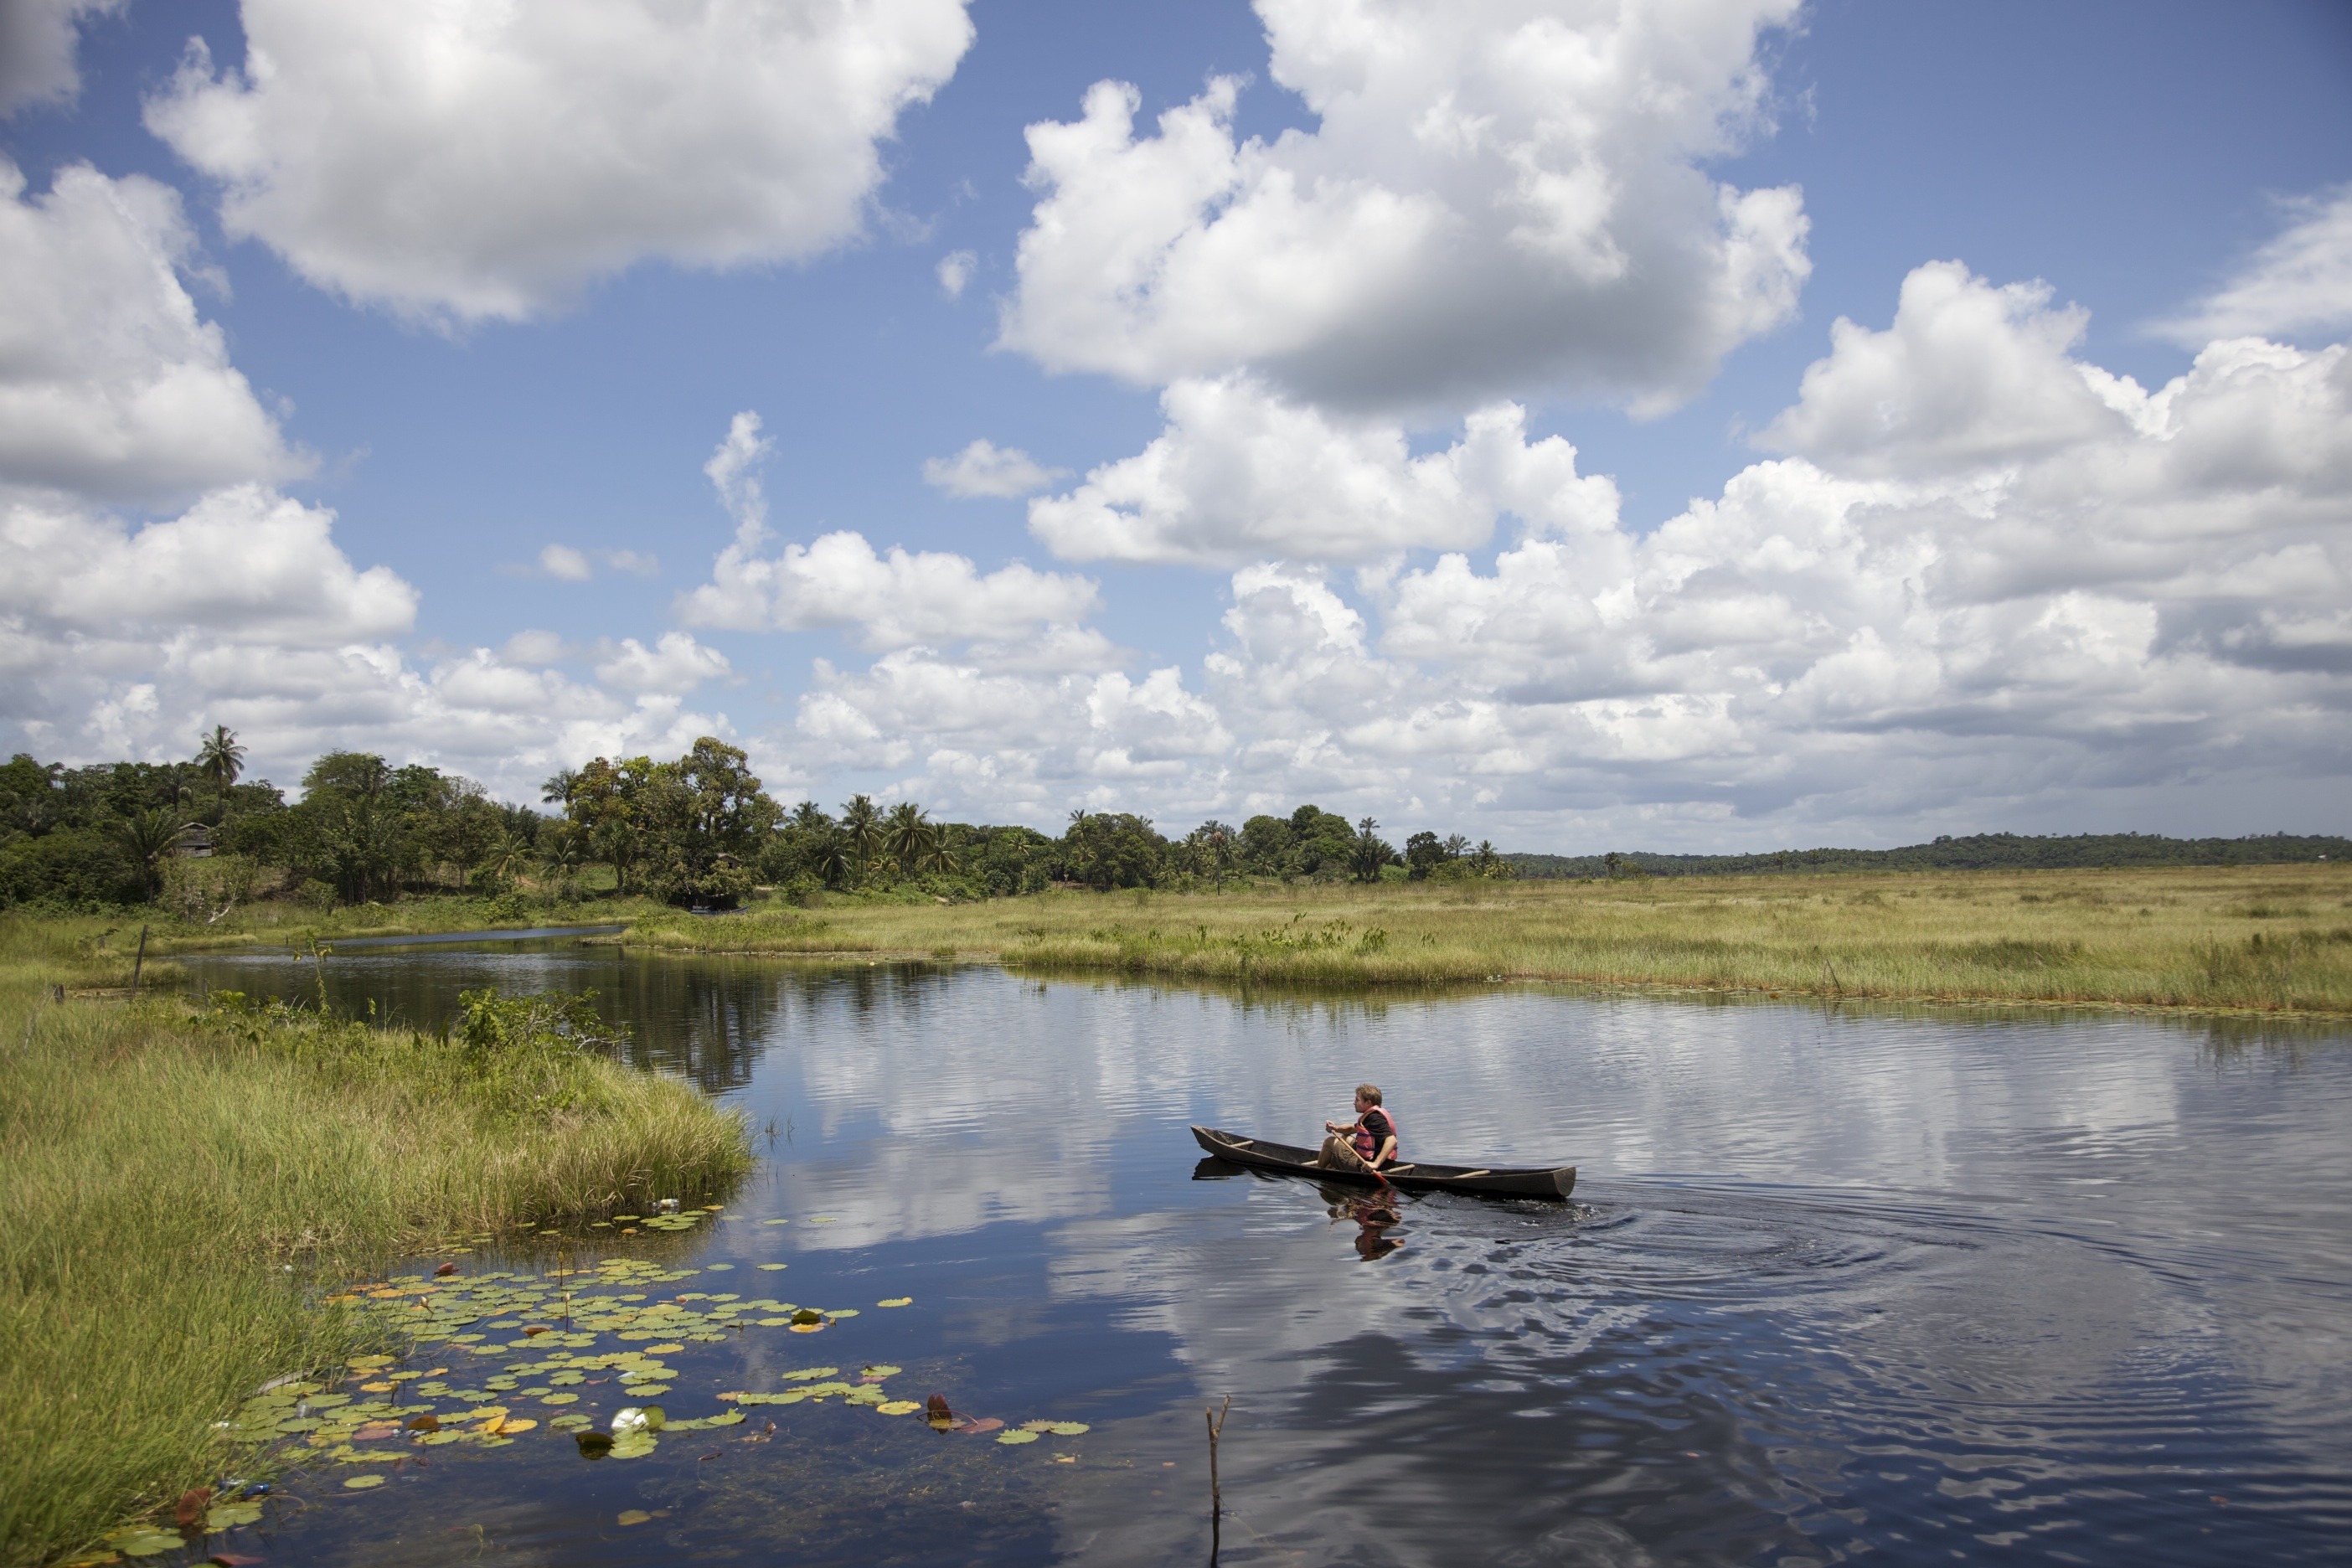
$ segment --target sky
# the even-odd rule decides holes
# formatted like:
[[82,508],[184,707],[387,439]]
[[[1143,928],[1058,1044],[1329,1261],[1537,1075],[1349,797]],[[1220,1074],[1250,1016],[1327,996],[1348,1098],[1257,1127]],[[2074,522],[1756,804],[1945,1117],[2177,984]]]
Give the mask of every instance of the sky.
[[1058,826],[1073,809],[1139,811],[1170,832],[1299,805],[1557,853],[1896,845],[1948,832],[2352,832],[2352,9],[2330,3],[1865,5],[1859,0],[1276,0],[1165,5],[961,0],[509,0],[497,6],[345,0],[0,0],[0,748],[67,762],[184,758],[220,722],[281,785],[337,747],[435,764],[528,802],[557,768],[727,738],[783,800],[916,799],[941,818]]

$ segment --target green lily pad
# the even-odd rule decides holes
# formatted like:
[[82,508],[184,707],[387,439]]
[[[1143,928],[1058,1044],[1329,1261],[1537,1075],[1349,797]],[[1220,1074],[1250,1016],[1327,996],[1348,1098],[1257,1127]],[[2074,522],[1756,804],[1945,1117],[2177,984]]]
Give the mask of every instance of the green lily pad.
[[362,1475],[346,1479],[342,1483],[343,1489],[355,1490],[369,1489],[383,1486],[386,1479],[379,1475]]
[[1082,1435],[1091,1430],[1087,1423],[1065,1421],[1054,1423],[1047,1428],[1053,1435],[1066,1436]]
[[999,1444],[1015,1446],[1037,1442],[1039,1434],[1025,1430],[1008,1430],[997,1434],[995,1440]]
[[914,1300],[910,1297],[901,1297],[877,1301],[877,1306],[883,1309],[909,1307]]
[[672,1384],[648,1382],[630,1384],[625,1392],[632,1397],[651,1397],[665,1394],[671,1391]]
[[786,1268],[788,1265],[782,1263],[764,1263],[757,1266],[761,1271],[778,1271]]
[[426,1446],[444,1446],[460,1441],[466,1434],[456,1430],[444,1430],[425,1435],[418,1441]]
[[608,1452],[610,1458],[625,1459],[642,1457],[655,1451],[658,1439],[652,1434],[639,1432],[614,1438]]
[[863,1374],[869,1378],[884,1378],[899,1374],[903,1370],[900,1366],[887,1364],[870,1364],[862,1369]]
[[351,1404],[352,1400],[352,1395],[341,1394],[322,1394],[308,1397],[307,1403],[314,1409],[331,1408]]
[[206,1512],[205,1525],[207,1533],[216,1533],[258,1521],[264,1513],[261,1503],[249,1501],[236,1501],[214,1505]]
[[804,1382],[835,1378],[838,1376],[840,1368],[832,1366],[823,1366],[787,1371],[779,1374],[782,1380],[792,1382]]
[[575,1412],[568,1412],[551,1418],[548,1424],[551,1431],[575,1431],[593,1425],[590,1416]]
[[276,1429],[282,1434],[293,1435],[318,1430],[324,1423],[318,1417],[293,1417],[277,1424]]
[[159,1531],[146,1526],[137,1526],[107,1537],[108,1543],[125,1555],[138,1557],[156,1555],[181,1548],[184,1543],[179,1534]]
[[771,1218],[761,1221],[763,1226],[782,1226],[789,1223],[788,1219],[779,1218]]
[[856,1309],[841,1309],[839,1310],[827,1310],[822,1314],[825,1319],[837,1320],[853,1318],[861,1314]]
[[891,1415],[912,1414],[923,1408],[921,1402],[909,1400],[887,1401],[874,1407],[880,1413]]

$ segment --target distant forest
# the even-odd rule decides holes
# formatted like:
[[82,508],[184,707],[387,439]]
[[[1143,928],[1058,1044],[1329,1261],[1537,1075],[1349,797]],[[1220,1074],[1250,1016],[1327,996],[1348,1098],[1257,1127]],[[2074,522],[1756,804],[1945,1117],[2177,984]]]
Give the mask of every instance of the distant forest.
[[2126,833],[2040,837],[2001,834],[1937,837],[1933,842],[1883,850],[1827,848],[1738,855],[1669,855],[1637,851],[1579,857],[1509,852],[1504,857],[1524,879],[1551,879],[1870,871],[2131,868],[2278,864],[2352,858],[2352,838],[2279,834],[2232,838],[2173,838],[2157,835]]
[[216,727],[187,763],[66,766],[19,754],[0,769],[0,905],[80,909],[153,903],[190,920],[211,921],[256,900],[294,899],[320,908],[431,894],[574,900],[632,893],[688,907],[728,908],[768,892],[803,902],[823,894],[955,901],[1055,888],[1214,889],[1228,882],[1461,881],[1515,878],[1600,878],[1816,871],[2241,865],[2352,858],[2352,840],[2308,836],[2186,840],[2136,834],[2051,837],[1986,834],[1890,850],[1823,849],[1736,856],[1507,854],[1459,835],[1414,834],[1394,847],[1370,816],[1352,822],[1312,804],[1230,825],[1213,819],[1174,835],[1133,814],[1074,810],[1057,837],[1026,827],[938,821],[916,801],[880,804],[861,793],[830,813],[812,800],[788,807],[767,794],[742,751],[707,736],[678,759],[600,758],[546,780],[538,805],[500,803],[466,778],[355,751],[325,754],[305,770],[298,802],[268,782],[245,779],[245,750],[232,731]]
[[268,781],[245,780],[245,749],[226,728],[215,728],[188,763],[61,765],[20,753],[0,769],[0,907],[88,908],[153,903],[190,920],[212,921],[254,900],[294,899],[320,908],[427,894],[579,899],[629,893],[688,907],[730,908],[761,891],[803,901],[820,894],[958,900],[1066,888],[1219,888],[1231,879],[1369,881],[1509,878],[1515,871],[1493,845],[1423,832],[1391,847],[1370,816],[1352,822],[1311,804],[1233,826],[1212,819],[1174,837],[1133,814],[1074,810],[1058,837],[1024,827],[939,821],[916,801],[881,804],[860,793],[830,813],[810,799],[788,807],[767,794],[742,751],[706,736],[680,758],[600,757],[546,780],[538,805],[500,803],[467,778],[356,751],[327,753],[305,770],[299,801]]

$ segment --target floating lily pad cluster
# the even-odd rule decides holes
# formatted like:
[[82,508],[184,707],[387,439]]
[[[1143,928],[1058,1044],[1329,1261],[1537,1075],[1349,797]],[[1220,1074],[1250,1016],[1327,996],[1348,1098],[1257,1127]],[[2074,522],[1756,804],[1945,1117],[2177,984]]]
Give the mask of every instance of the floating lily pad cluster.
[[[742,1425],[747,1407],[837,1403],[895,1416],[926,1411],[925,1402],[894,1397],[885,1384],[903,1370],[894,1365],[810,1367],[781,1374],[781,1391],[721,1393],[717,1414],[676,1419],[651,1400],[673,1393],[675,1370],[664,1358],[756,1328],[816,1333],[859,1316],[857,1309],[808,1307],[770,1297],[665,1288],[730,1269],[726,1263],[680,1268],[641,1258],[608,1258],[575,1271],[409,1274],[343,1291],[327,1300],[362,1310],[415,1350],[415,1366],[386,1353],[352,1358],[341,1377],[282,1378],[249,1398],[223,1426],[227,1436],[257,1446],[284,1445],[296,1464],[351,1466],[340,1485],[357,1493],[383,1485],[383,1471],[416,1448],[506,1447],[533,1430],[571,1438],[584,1458],[625,1459],[653,1453],[662,1436]],[[947,1417],[944,1399],[931,1396],[931,1426],[1016,1445],[1087,1431],[1085,1423],[1032,1421],[1008,1431],[1001,1420]],[[152,1555],[184,1547],[186,1536],[142,1523],[113,1532],[105,1544],[124,1556]],[[259,1520],[259,1502],[224,1499],[202,1513],[203,1530],[213,1534]],[[689,1211],[635,1221],[656,1229],[688,1229],[714,1211]],[[604,1431],[583,1402],[617,1405]],[[881,1300],[880,1308],[908,1308],[911,1296]]]

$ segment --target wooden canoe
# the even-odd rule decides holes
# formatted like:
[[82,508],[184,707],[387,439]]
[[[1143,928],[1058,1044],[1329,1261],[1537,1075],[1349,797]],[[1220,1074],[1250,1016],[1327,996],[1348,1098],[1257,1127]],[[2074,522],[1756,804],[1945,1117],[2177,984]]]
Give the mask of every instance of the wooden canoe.
[[[1444,1191],[1486,1195],[1563,1199],[1572,1192],[1578,1169],[1572,1165],[1546,1168],[1475,1167],[1404,1161],[1384,1172],[1388,1185],[1405,1191]],[[1305,1175],[1318,1180],[1377,1186],[1381,1179],[1361,1172],[1318,1166],[1318,1150],[1280,1144],[1194,1125],[1191,1130],[1201,1147],[1213,1156],[1239,1165]]]

